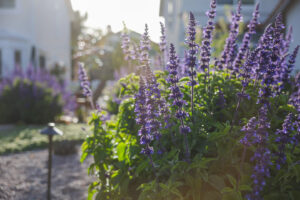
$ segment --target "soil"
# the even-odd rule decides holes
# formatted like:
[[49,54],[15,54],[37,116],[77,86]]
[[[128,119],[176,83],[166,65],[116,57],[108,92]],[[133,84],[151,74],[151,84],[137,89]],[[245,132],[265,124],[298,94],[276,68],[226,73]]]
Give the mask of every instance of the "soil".
[[[34,151],[30,151],[22,153],[6,155],[0,156],[0,200],[46,200],[47,186],[47,172],[48,150],[38,150]],[[51,189],[52,200],[84,200],[87,196],[88,185],[93,182],[94,178],[87,175],[87,170],[89,165],[92,161],[92,158],[88,158],[84,163],[80,163],[80,149],[77,154],[63,156],[53,155],[52,164],[52,180]]]

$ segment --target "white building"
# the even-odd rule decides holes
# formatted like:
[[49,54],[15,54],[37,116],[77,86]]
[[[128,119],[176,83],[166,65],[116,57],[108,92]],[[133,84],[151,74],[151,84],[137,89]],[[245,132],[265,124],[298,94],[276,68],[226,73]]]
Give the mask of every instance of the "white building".
[[[161,0],[160,7],[160,16],[164,17],[166,26],[166,30],[168,41],[174,43],[178,52],[182,55],[183,53],[183,46],[182,44],[185,38],[186,22],[187,24],[188,14],[189,12],[193,12],[197,21],[200,26],[204,26],[207,20],[206,12],[210,7],[210,0]],[[242,8],[243,20],[247,23],[251,19],[254,8],[256,3],[260,2],[260,17],[259,22],[264,26],[271,22],[279,12],[282,12],[285,22],[287,26],[293,26],[293,40],[291,48],[295,48],[297,44],[300,44],[300,26],[298,21],[296,20],[300,19],[300,0],[242,0]],[[239,0],[217,0],[217,18],[221,17],[225,18],[225,9],[230,7],[234,10]],[[297,59],[298,64],[297,68],[300,69],[300,54]]]
[[65,79],[70,81],[71,65],[71,24],[73,13],[70,0],[0,0],[0,76],[4,76],[8,74],[13,70],[15,66],[19,66],[24,69],[30,65],[43,68],[50,69],[55,65],[64,66],[66,69]]

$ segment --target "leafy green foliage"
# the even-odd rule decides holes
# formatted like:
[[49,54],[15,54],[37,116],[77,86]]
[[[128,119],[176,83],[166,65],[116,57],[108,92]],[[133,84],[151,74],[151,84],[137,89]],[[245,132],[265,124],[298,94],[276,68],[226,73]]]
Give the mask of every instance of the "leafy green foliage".
[[[118,96],[123,99],[113,120],[103,122],[100,115],[94,114],[90,122],[94,133],[86,139],[82,146],[83,153],[82,162],[88,154],[94,156],[94,163],[90,166],[89,173],[96,174],[99,179],[90,186],[89,193],[89,198],[103,199],[176,200],[240,200],[253,189],[251,175],[254,164],[250,159],[255,151],[254,147],[246,148],[239,142],[243,135],[240,131],[242,126],[246,124],[250,118],[257,115],[259,107],[256,103],[259,86],[256,82],[251,82],[245,92],[250,95],[250,99],[243,99],[240,108],[237,113],[237,120],[233,120],[236,107],[238,101],[237,92],[241,90],[242,86],[239,78],[228,78],[230,74],[215,71],[211,73],[209,80],[205,81],[203,74],[197,74],[199,84],[195,86],[195,99],[194,124],[188,118],[186,122],[191,127],[192,131],[188,136],[191,152],[191,162],[184,161],[184,150],[183,137],[178,130],[179,124],[177,120],[173,119],[171,128],[161,130],[162,136],[160,142],[156,141],[152,144],[156,152],[153,156],[154,168],[150,164],[148,158],[140,153],[141,148],[137,134],[138,127],[135,121],[134,107],[135,103],[134,95],[137,90],[138,77],[131,75],[121,80],[116,87]],[[275,166],[271,166],[271,176],[263,193],[265,199],[299,199],[300,168],[298,164],[300,150],[297,146],[293,153],[287,152],[287,164],[280,171],[276,170]],[[281,126],[285,116],[289,111],[294,111],[293,107],[287,104],[290,91],[287,91],[271,100],[271,107],[272,113],[270,113],[271,127],[270,137],[276,138],[274,131]],[[170,92],[169,85],[166,80],[167,72],[156,72],[156,78],[160,85],[163,98],[171,105],[171,101],[168,97]],[[190,101],[190,91],[187,78],[182,78],[179,85],[186,101]],[[270,143],[270,148],[276,149],[276,143]],[[185,111],[191,113],[190,106],[186,105]],[[175,111],[171,106],[170,114],[174,115]],[[225,101],[221,99],[220,91],[222,91]],[[162,150],[161,154],[157,153],[157,149]]]

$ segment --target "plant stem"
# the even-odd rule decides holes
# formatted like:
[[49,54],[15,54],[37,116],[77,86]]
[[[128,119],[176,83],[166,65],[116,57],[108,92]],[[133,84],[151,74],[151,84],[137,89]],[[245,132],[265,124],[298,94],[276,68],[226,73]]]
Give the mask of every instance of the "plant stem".
[[190,152],[188,142],[187,133],[185,133],[184,136],[184,140],[186,152],[186,158],[188,163],[190,163]]
[[193,75],[194,71],[192,67],[192,74],[191,79],[192,77],[191,86],[191,111],[192,115],[191,120],[192,118],[192,123],[194,123],[194,77]]

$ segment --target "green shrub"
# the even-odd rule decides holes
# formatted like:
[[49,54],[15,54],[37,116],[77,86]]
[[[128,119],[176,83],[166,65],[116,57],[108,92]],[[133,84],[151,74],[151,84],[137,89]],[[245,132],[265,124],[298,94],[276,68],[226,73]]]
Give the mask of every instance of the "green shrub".
[[[237,120],[232,129],[230,124],[233,119],[234,112],[238,99],[236,94],[242,87],[240,79],[236,78],[227,79],[228,74],[224,72],[215,72],[210,76],[209,85],[210,89],[214,95],[210,96],[206,91],[203,74],[197,74],[199,83],[195,88],[195,124],[189,124],[192,130],[188,137],[191,149],[191,163],[184,161],[184,140],[178,129],[179,124],[174,122],[174,126],[162,130],[162,137],[160,142],[156,141],[152,144],[155,150],[162,149],[162,154],[157,153],[153,154],[154,169],[146,156],[140,153],[141,147],[137,133],[139,128],[135,121],[135,100],[133,95],[137,90],[138,77],[134,77],[134,81],[128,82],[124,87],[123,94],[127,96],[120,105],[116,119],[111,121],[103,122],[100,115],[94,114],[90,122],[94,133],[82,144],[82,161],[89,155],[93,156],[94,160],[89,169],[89,173],[97,174],[98,180],[91,184],[89,190],[89,197],[96,195],[96,199],[145,199],[154,200],[200,199],[209,200],[226,199],[230,200],[241,199],[252,190],[252,184],[251,175],[254,164],[250,159],[255,151],[252,147],[246,150],[245,159],[241,159],[245,147],[239,141],[245,136],[240,130],[252,116],[256,116],[260,107],[256,103],[259,86],[252,81],[245,91],[251,96],[250,100],[244,99],[237,115]],[[263,195],[266,199],[286,199],[299,197],[300,167],[294,164],[299,158],[300,150],[297,146],[293,154],[287,151],[288,162],[283,168],[277,171],[275,166],[271,166],[272,175],[267,181],[268,187],[265,188]],[[290,111],[294,111],[294,108],[288,105],[288,98],[290,91],[286,92],[273,98],[270,105],[272,111],[269,116],[271,123],[271,132],[280,127],[286,114]],[[157,72],[156,77],[160,85],[163,98],[167,97],[169,93],[169,84],[165,81],[167,73]],[[184,95],[184,99],[189,102],[190,94],[187,78],[182,78],[179,83]],[[225,101],[220,104],[219,90],[223,91]],[[272,133],[270,141],[274,140],[276,135]],[[276,148],[274,143],[270,143],[270,148]],[[186,106],[186,110],[190,113],[190,106]],[[121,80],[129,80],[132,75]],[[173,115],[174,110],[170,110]]]
[[47,123],[50,121],[52,121],[63,112],[63,104],[60,94],[54,94],[53,90],[49,88],[44,86],[43,84],[35,83],[25,79],[20,79],[16,78],[12,85],[8,85],[3,88],[1,92],[0,101],[0,123],[14,123],[18,122],[36,124]]

